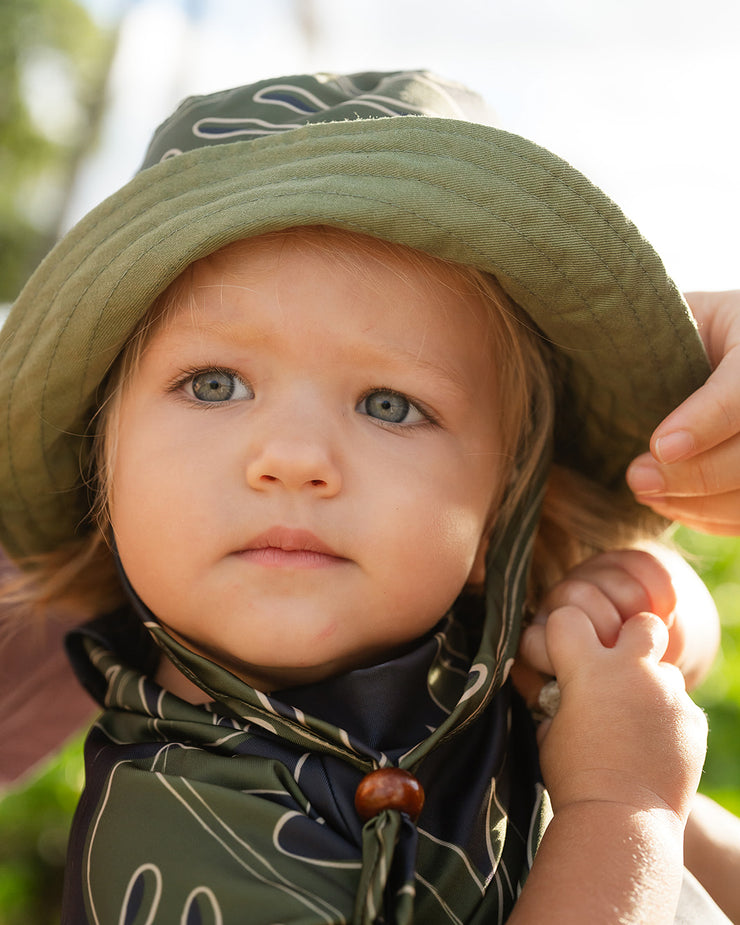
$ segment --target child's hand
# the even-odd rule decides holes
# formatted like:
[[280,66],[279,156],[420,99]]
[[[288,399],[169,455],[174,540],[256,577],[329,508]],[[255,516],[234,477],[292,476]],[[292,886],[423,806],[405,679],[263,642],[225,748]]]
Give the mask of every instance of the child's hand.
[[669,629],[669,643],[663,659],[681,668],[689,688],[698,684],[712,664],[719,642],[719,619],[711,597],[698,576],[678,554],[656,544],[650,552],[640,549],[622,549],[596,555],[579,564],[551,589],[542,601],[531,623],[522,633],[517,661],[511,673],[514,683],[531,708],[536,710],[538,697],[547,676],[555,675],[545,641],[545,625],[552,610],[567,605],[576,605],[588,614],[603,645],[613,645],[625,620],[641,612],[651,612],[659,617]]
[[707,724],[703,713],[688,697],[680,670],[662,661],[669,637],[664,622],[646,612],[630,618],[619,628],[612,648],[602,643],[597,632],[598,615],[570,605],[553,610],[545,628],[547,650],[561,689],[561,704],[540,746],[541,766],[555,812],[572,803],[600,801],[632,807],[635,811],[672,810],[685,824],[699,780],[706,747]]
[[677,602],[670,571],[654,554],[641,549],[621,549],[598,554],[584,561],[575,567],[547,593],[533,619],[532,623],[522,636],[521,653],[533,666],[545,673],[554,674],[545,646],[544,629],[549,614],[557,608],[566,605],[575,605],[586,611],[592,617],[599,640],[606,646],[614,645],[623,621],[642,611],[649,611],[659,616],[665,623],[669,623]]
[[578,606],[593,619],[596,632],[603,645],[613,645],[625,620],[639,612],[648,611],[656,614],[668,624],[672,622],[676,599],[670,572],[656,557],[643,550],[625,549],[595,555],[579,564],[551,589],[540,603],[531,623],[522,632],[517,661],[512,670],[514,683],[531,708],[537,710],[537,699],[544,682],[555,674],[545,643],[545,628],[549,615],[557,608],[568,605]]
[[687,298],[695,316],[714,371],[705,385],[688,398],[659,425],[652,436],[651,452],[638,457],[628,469],[627,480],[637,500],[663,515],[701,531],[722,535],[740,534],[740,289],[728,292],[688,294]]

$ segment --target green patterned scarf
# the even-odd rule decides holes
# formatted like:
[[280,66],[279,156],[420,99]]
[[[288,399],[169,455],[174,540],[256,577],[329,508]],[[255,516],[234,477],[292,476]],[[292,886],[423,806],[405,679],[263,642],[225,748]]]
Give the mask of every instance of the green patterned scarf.
[[[175,642],[135,597],[133,609],[100,620],[72,636],[68,645],[80,677],[105,708],[86,745],[86,788],[73,825],[65,897],[64,923],[252,923],[256,925],[342,923],[503,923],[511,912],[549,817],[549,802],[540,784],[533,730],[526,710],[505,681],[517,642],[532,541],[541,493],[537,486],[488,555],[486,600],[466,609],[463,603],[411,652],[394,660],[302,688],[266,695]],[[417,822],[397,809],[383,809],[363,824],[354,809],[354,791],[367,772],[386,767],[405,768],[420,781],[427,798]],[[152,637],[169,658],[212,699],[205,705],[190,705],[160,688],[150,677],[153,664]]]

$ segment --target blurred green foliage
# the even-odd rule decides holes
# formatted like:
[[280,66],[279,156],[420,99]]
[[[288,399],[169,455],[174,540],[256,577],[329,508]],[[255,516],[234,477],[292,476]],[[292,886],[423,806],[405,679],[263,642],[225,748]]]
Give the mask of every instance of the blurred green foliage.
[[60,921],[62,885],[67,839],[72,815],[83,783],[82,740],[70,744],[35,778],[26,787],[10,792],[0,803],[0,925],[51,925]]
[[[104,103],[106,83],[115,42],[115,32],[102,29],[78,0],[0,0],[0,304],[14,299],[29,274],[54,241],[79,163],[95,140]],[[34,781],[0,799],[0,925],[48,925],[59,922],[62,877],[69,826],[82,783],[81,742],[70,745]]]
[[77,0],[1,0],[0,5],[0,219],[0,302],[13,300],[30,272],[54,240],[78,161],[91,142],[98,125],[98,117],[111,51],[111,37],[104,33]]
[[[68,746],[37,778],[24,788],[8,794],[0,803],[0,925],[51,925],[58,922],[65,844],[72,813],[82,784],[82,742],[77,741]],[[701,790],[740,816],[740,631],[740,541],[701,536],[682,529],[676,533],[676,540],[705,580],[717,601],[723,624],[722,649],[711,675],[694,695],[708,713],[710,728],[709,750]]]
[[720,613],[723,628],[721,650],[710,676],[693,694],[695,699],[707,712],[709,720],[709,746],[704,775],[700,789],[736,814],[740,814],[740,540],[704,536],[681,528],[675,535],[676,541],[694,567],[701,575],[712,593]]

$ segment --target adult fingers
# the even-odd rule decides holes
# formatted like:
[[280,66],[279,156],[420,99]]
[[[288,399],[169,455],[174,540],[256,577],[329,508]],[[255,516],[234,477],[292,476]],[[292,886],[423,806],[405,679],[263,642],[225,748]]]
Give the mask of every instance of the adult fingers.
[[697,322],[699,332],[708,354],[712,368],[716,368],[730,349],[740,343],[740,289],[733,290],[685,293],[685,297]]
[[694,292],[685,295],[697,322],[713,371],[707,382],[664,419],[655,430],[651,442],[651,451],[659,463],[670,464],[693,457],[722,443],[740,431],[740,394],[737,387],[740,382],[740,290],[720,292]]
[[736,434],[717,446],[692,458],[667,465],[659,464],[651,454],[642,454],[631,463],[626,475],[628,485],[639,500],[664,496],[681,497],[696,497],[716,495],[740,489],[740,434]]
[[719,536],[733,536],[740,535],[740,490],[733,491],[706,497],[640,496],[638,500],[662,516],[679,522],[690,528],[701,532]]
[[729,348],[706,383],[690,396],[658,425],[651,438],[651,451],[657,462],[665,464],[672,464],[695,456],[717,446],[740,432],[740,344]]

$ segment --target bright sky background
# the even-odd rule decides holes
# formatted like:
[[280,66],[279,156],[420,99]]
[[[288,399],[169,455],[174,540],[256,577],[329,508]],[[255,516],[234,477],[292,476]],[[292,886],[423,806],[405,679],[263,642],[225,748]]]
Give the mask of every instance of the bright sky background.
[[85,0],[101,18],[127,10],[112,79],[110,109],[101,148],[87,165],[72,201],[68,225],[134,174],[152,131],[182,97],[270,77],[315,70],[349,71],[424,67],[463,82],[482,93],[497,112],[503,127],[528,137],[568,159],[611,195],[659,250],[678,284],[685,289],[740,288],[740,2],[736,0],[315,0],[313,4],[316,37],[309,43],[299,26],[297,1],[287,0]]

